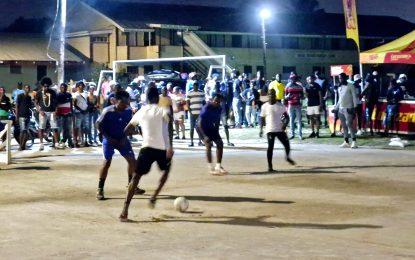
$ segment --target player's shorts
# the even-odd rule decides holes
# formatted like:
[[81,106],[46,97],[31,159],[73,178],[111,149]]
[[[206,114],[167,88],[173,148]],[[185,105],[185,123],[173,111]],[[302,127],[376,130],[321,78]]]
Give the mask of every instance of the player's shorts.
[[184,120],[185,116],[185,111],[179,111],[181,112],[177,112],[173,113],[173,117],[175,121]]
[[104,159],[107,160],[111,160],[115,152],[115,150],[118,150],[121,155],[126,158],[129,157],[135,158],[134,152],[129,141],[126,142],[125,146],[119,149],[118,149],[114,147],[109,143],[107,139],[104,138],[102,144]]
[[136,166],[136,173],[140,175],[144,175],[148,173],[150,171],[151,167],[154,162],[157,162],[158,166],[161,171],[166,171],[170,170],[171,163],[171,159],[167,159],[167,152],[166,150],[162,150],[149,147],[143,147],[140,151],[137,159]]
[[47,122],[49,121],[52,130],[53,129],[58,129],[57,120],[56,114],[53,112],[44,112],[44,115],[40,114],[39,115],[39,129],[43,130],[46,129]]
[[30,121],[30,118],[23,117],[19,117],[19,123],[20,131],[24,131],[28,130],[28,126]]
[[208,140],[207,143],[215,143],[217,147],[218,146],[223,146],[223,142],[221,137],[218,131],[204,131],[203,129],[204,136],[201,138],[205,139],[207,136]]
[[320,115],[320,106],[310,106],[308,107],[307,108],[307,115],[311,116],[316,115]]

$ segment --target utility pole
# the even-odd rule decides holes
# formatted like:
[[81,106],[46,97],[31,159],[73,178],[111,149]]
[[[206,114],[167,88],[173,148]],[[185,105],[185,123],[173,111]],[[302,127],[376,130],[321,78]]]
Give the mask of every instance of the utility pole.
[[57,61],[57,62],[58,84],[63,83],[65,78],[65,45],[66,41],[65,36],[66,27],[67,5],[67,0],[58,0],[56,1],[60,1],[60,25],[59,44],[60,48],[59,55],[59,61]]
[[266,25],[265,23],[268,18],[270,18],[271,14],[269,10],[267,9],[262,9],[260,13],[260,15],[262,23],[262,34],[263,52],[263,68],[264,66],[263,72],[263,76],[266,81],[267,78],[267,66],[266,53],[267,49],[266,36]]

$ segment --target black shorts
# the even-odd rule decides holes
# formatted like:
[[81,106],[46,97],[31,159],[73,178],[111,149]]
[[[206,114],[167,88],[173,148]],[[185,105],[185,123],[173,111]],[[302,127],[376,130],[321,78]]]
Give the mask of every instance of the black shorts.
[[209,139],[208,142],[209,143],[215,143],[217,147],[218,146],[223,146],[223,142],[221,137],[219,133],[212,133],[208,135],[205,136]]
[[148,173],[150,171],[151,167],[154,162],[158,162],[157,163],[161,171],[169,171],[170,169],[171,163],[171,159],[167,159],[166,152],[166,150],[155,149],[150,147],[145,147],[140,150],[137,160],[136,165],[136,173],[140,175],[144,175]]

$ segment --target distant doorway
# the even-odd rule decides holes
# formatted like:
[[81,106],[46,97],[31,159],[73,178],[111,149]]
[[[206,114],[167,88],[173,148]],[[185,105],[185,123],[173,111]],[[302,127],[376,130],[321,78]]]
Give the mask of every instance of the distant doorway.
[[47,66],[45,65],[38,65],[37,68],[37,81],[40,81],[43,77],[47,76]]

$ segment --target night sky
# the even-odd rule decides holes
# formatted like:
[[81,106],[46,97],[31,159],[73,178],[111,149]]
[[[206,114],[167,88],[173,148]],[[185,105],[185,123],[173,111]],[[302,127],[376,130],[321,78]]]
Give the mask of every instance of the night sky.
[[[17,17],[22,16],[29,18],[34,17],[41,17],[46,16],[53,17],[56,4],[56,0],[0,0],[0,28],[8,25],[14,21]],[[358,14],[385,15],[397,16],[415,23],[415,16],[413,15],[415,10],[415,0],[357,0],[358,4]],[[121,1],[170,3],[191,4],[220,6],[231,7],[237,7],[250,1],[252,4],[259,5],[268,1],[251,0],[118,0]],[[320,6],[326,10],[326,12],[333,12],[342,13],[342,0],[319,0]],[[274,9],[278,9],[283,11],[287,0],[267,0],[274,3]],[[73,2],[77,0],[67,0],[68,2]],[[394,14],[390,12],[394,10]]]

